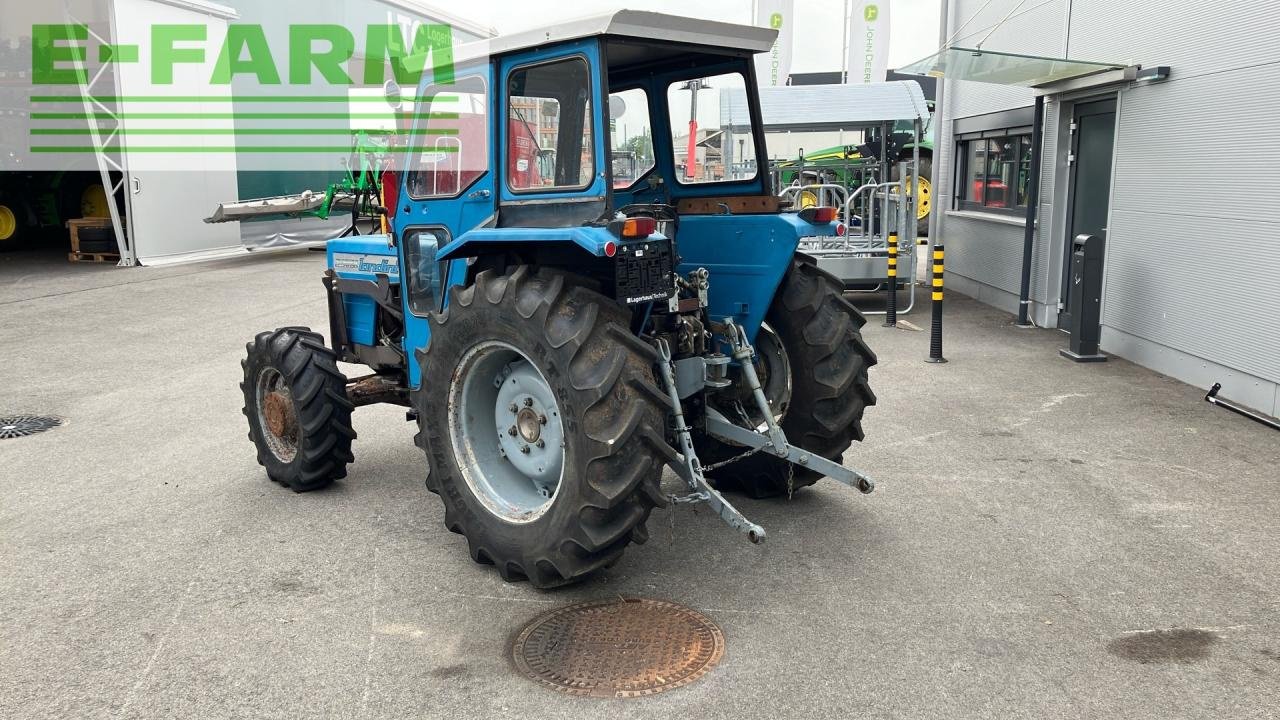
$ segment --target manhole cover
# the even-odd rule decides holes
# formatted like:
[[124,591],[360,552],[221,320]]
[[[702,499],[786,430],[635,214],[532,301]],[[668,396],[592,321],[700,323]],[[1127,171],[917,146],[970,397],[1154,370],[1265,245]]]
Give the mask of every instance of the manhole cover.
[[707,616],[674,603],[644,599],[617,599],[576,604],[547,613],[533,621],[517,638],[513,649],[516,665],[524,674],[546,686],[572,695],[611,698],[634,697],[659,693],[691,683],[710,671],[719,661],[724,651],[723,633]]
[[0,417],[0,439],[11,439],[29,436],[43,432],[62,425],[62,420],[54,417],[23,415],[14,415],[16,416]]

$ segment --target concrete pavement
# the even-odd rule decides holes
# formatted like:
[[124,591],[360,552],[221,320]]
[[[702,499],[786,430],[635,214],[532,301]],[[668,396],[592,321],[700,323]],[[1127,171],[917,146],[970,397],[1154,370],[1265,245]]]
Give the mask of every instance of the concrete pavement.
[[[444,530],[440,502],[423,487],[425,464],[402,410],[383,406],[359,410],[352,476],[329,491],[299,496],[267,482],[248,442],[238,386],[244,345],[257,331],[294,323],[326,328],[319,253],[301,253],[160,270],[71,269],[34,260],[0,262],[0,341],[6,352],[0,411],[62,415],[68,424],[43,435],[0,443],[0,716],[16,718],[645,718],[684,715],[711,718],[1273,717],[1280,706],[1280,470],[1280,436],[1202,401],[1198,390],[1121,361],[1078,367],[1056,356],[1066,337],[1054,331],[1014,329],[1011,317],[957,297],[948,307],[947,366],[926,366],[927,335],[868,323],[866,337],[883,361],[871,378],[881,403],[866,416],[867,441],[845,457],[879,481],[871,497],[825,482],[787,502],[738,500],[746,513],[769,530],[769,544],[753,548],[706,511],[682,508],[654,513],[649,544],[631,548],[618,566],[573,589],[543,594],[469,561],[463,539]],[[538,613],[561,604],[615,595],[652,597],[684,603],[708,614],[724,628],[728,648],[720,668],[688,687],[644,700],[603,701],[566,698],[517,676],[506,656],[512,635]],[[926,327],[924,310],[907,319]]]

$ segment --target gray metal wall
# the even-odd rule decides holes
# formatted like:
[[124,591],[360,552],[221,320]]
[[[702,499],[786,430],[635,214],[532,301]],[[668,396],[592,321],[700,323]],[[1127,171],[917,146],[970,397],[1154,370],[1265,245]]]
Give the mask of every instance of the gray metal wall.
[[[940,219],[939,233],[947,245],[948,286],[1013,313],[1017,311],[1025,225],[1015,219],[1000,217],[979,218],[965,213],[945,213]],[[956,46],[972,47],[983,41],[983,48],[1055,56],[1063,53],[1067,0],[1060,0],[1014,13],[1003,25],[990,31],[1017,3],[1013,0],[953,0],[951,31]],[[960,81],[946,83],[944,110],[948,120],[1030,106],[1035,98],[1029,89]],[[1041,304],[1035,308],[1037,321],[1046,323],[1051,313],[1056,315],[1056,281],[1050,288],[1046,283],[1051,252],[1038,243],[1031,297]],[[953,194],[955,161],[951,122],[944,122],[939,162],[934,165],[937,193]],[[1051,193],[1041,212],[1048,219],[1052,210]],[[1050,163],[1043,170],[1051,187],[1053,167]],[[1048,108],[1047,115],[1056,121],[1056,108]]]
[[[1103,349],[1200,387],[1222,381],[1226,396],[1274,415],[1280,414],[1280,217],[1270,210],[1280,192],[1280,137],[1270,120],[1280,114],[1280,91],[1273,74],[1280,65],[1280,3],[1229,1],[1208,6],[1162,0],[1061,0],[1014,17],[985,42],[986,49],[1173,68],[1169,81],[1120,87],[1112,204],[1103,301]],[[1007,310],[1016,311],[1022,244],[1022,227],[947,213],[941,218],[940,235],[948,247],[949,286]],[[1059,291],[1065,223],[1067,129],[1073,98],[1050,98],[1046,110],[1042,204],[1033,271],[1034,317],[1042,324],[1054,322]],[[949,81],[944,110],[948,120],[1029,105],[1033,98],[1029,91]],[[1017,2],[994,0],[961,34],[956,45],[971,46]],[[935,173],[945,172],[937,192],[951,192],[954,146],[948,131]],[[956,0],[952,28],[969,19],[986,0]]]

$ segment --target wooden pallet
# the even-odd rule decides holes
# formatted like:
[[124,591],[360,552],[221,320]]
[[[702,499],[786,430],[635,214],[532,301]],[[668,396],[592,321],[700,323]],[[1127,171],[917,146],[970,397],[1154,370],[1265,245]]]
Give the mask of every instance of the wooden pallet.
[[82,218],[67,221],[66,225],[70,231],[71,251],[68,256],[69,262],[106,263],[118,263],[120,259],[119,253],[99,252],[85,252],[80,249],[80,231],[87,228],[98,229],[112,229],[112,221],[108,218]]
[[70,262],[94,263],[118,263],[120,259],[120,255],[115,253],[94,253],[72,252],[67,255]]

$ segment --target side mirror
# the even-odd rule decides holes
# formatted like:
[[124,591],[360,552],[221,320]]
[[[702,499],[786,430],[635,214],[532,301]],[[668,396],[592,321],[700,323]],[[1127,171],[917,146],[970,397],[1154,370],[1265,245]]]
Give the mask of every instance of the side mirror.
[[383,91],[385,100],[392,110],[399,111],[403,106],[403,90],[393,78],[384,83]]

